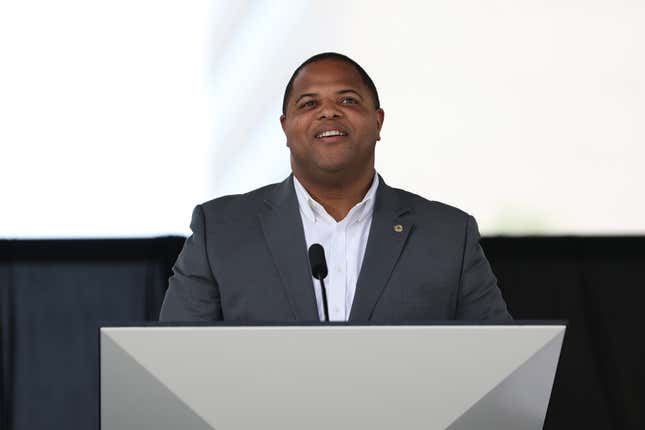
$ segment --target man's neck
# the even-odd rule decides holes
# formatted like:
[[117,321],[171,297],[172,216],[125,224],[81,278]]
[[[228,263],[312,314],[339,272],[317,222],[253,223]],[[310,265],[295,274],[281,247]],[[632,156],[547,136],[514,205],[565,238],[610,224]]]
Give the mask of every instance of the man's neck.
[[375,173],[374,169],[365,174],[348,181],[323,183],[309,179],[294,172],[294,175],[313,199],[323,206],[327,213],[337,221],[341,221],[355,205],[362,201],[373,182]]

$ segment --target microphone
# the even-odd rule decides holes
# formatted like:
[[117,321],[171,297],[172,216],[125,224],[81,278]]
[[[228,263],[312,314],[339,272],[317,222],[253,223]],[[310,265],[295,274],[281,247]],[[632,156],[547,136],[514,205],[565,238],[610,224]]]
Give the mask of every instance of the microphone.
[[328,272],[325,256],[324,249],[320,244],[316,243],[311,245],[308,251],[309,259],[313,276],[320,281],[322,297],[325,322],[329,321],[327,298],[324,283],[324,278],[327,276]]

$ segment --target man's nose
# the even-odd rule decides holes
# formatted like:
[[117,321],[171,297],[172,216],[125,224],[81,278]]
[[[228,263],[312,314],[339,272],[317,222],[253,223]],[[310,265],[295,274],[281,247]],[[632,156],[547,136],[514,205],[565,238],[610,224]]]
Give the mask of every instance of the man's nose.
[[342,116],[342,112],[337,105],[334,100],[327,100],[321,102],[320,106],[319,115],[319,119],[324,119],[337,118]]

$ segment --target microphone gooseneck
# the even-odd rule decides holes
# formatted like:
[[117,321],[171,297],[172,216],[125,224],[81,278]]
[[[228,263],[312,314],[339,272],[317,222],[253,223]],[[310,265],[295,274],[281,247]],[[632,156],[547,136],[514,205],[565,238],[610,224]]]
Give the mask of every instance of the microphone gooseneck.
[[320,244],[316,243],[310,246],[308,253],[313,277],[314,277],[320,281],[325,322],[329,322],[328,306],[327,301],[326,290],[324,284],[324,278],[327,276],[328,272],[325,256],[324,249]]

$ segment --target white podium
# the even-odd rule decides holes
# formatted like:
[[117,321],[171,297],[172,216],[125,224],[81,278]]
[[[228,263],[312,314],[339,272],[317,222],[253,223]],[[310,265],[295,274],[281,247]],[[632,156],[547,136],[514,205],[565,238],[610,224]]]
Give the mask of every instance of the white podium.
[[565,330],[562,323],[516,324],[506,325],[334,325],[196,326],[100,327],[101,429],[292,430],[338,430],[343,429],[388,430],[421,429],[536,430],[542,428]]

